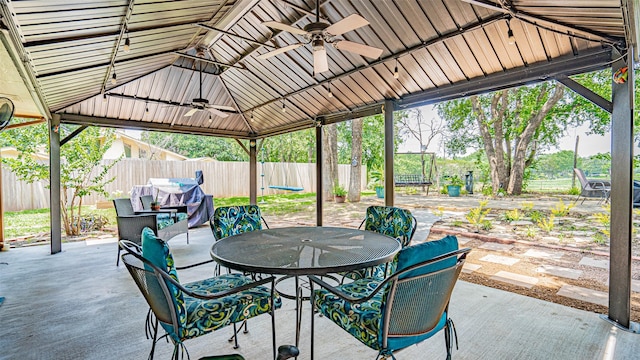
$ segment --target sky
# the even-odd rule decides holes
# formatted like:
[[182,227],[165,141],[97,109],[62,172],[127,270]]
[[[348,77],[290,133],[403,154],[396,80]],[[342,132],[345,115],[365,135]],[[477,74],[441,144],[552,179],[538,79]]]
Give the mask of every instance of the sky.
[[[558,148],[552,148],[544,153],[554,153],[561,150],[568,150],[573,151],[575,147],[576,136],[579,136],[578,153],[580,157],[588,157],[596,154],[609,152],[611,147],[611,141],[609,132],[605,136],[595,135],[586,135],[589,129],[587,125],[576,128],[569,129],[564,136],[560,139]],[[417,140],[408,139],[399,147],[398,152],[420,152],[420,146]],[[438,116],[432,105],[421,107],[424,118],[428,119],[437,118]],[[435,152],[442,156],[443,151],[440,139],[434,139],[427,150],[429,152]],[[640,153],[640,149],[636,148],[636,153]]]

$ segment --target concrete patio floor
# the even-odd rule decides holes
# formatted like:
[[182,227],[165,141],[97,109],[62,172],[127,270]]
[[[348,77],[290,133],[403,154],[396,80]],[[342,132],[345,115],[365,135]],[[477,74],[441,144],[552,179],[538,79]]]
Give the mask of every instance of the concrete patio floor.
[[[144,321],[148,307],[124,267],[115,267],[116,242],[98,242],[65,243],[61,254],[49,255],[49,246],[31,246],[0,253],[0,295],[7,298],[0,308],[0,359],[145,359],[152,343],[144,336]],[[454,359],[637,359],[640,352],[640,336],[620,330],[600,319],[598,315],[527,297],[460,281],[456,285],[449,312],[456,325],[460,348],[452,354]],[[192,360],[207,355],[239,352],[249,359],[269,359],[271,353],[269,316],[261,316],[249,321],[249,334],[239,336],[241,349],[233,350],[227,339],[231,333],[231,327],[185,342]],[[316,358],[321,359],[375,359],[376,352],[367,348],[326,319],[320,317],[316,323]],[[183,235],[170,241],[178,266],[208,259],[213,238],[207,226],[190,230],[191,243],[187,245]],[[397,359],[445,359],[444,334],[438,334],[431,339],[397,353]],[[276,312],[277,344],[289,344],[294,342],[295,311],[293,302],[285,301],[282,309]],[[309,359],[309,304],[304,304],[300,359]],[[180,273],[180,280],[185,282],[210,276],[213,270],[211,266],[200,270],[188,270]],[[160,341],[155,359],[169,359],[173,346]]]

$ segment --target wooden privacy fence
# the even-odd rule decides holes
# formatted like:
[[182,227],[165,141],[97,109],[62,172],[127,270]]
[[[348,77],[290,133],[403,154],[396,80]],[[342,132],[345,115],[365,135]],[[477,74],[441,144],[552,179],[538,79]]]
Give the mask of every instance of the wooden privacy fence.
[[[204,175],[204,184],[200,186],[206,194],[212,194],[214,198],[236,196],[249,196],[249,162],[189,161],[163,161],[157,160],[123,159],[110,169],[108,177],[115,176],[115,180],[104,188],[109,193],[122,192],[122,196],[128,196],[133,186],[147,184],[150,178],[194,178],[196,170],[202,170]],[[305,188],[300,192],[315,192],[316,184],[316,171],[314,163],[257,163],[258,196],[263,195],[260,188],[264,186],[264,195],[283,193],[288,191],[270,189],[268,185],[292,186]],[[46,182],[27,183],[19,180],[8,168],[2,167],[2,199],[5,211],[17,211],[49,207],[49,190]],[[350,173],[350,165],[339,165],[339,177],[341,186],[348,188]],[[106,199],[98,194],[83,198],[83,205],[91,205]],[[366,168],[362,166],[361,189],[366,189]],[[104,160],[103,163],[112,163],[114,160]]]

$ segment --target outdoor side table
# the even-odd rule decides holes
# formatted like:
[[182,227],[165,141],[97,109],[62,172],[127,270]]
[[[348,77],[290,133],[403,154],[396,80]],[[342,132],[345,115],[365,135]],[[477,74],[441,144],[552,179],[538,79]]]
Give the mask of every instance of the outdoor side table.
[[302,291],[297,282],[298,275],[325,275],[340,272],[346,272],[371,267],[391,261],[401,248],[401,244],[395,239],[378,233],[350,228],[322,227],[285,227],[248,232],[228,237],[217,241],[212,247],[210,253],[213,259],[225,266],[235,270],[247,272],[291,276],[296,277],[296,347],[299,343]]

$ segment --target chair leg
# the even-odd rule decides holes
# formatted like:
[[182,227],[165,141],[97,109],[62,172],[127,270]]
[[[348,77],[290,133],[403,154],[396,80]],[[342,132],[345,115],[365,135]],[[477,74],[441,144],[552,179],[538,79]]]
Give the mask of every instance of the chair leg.
[[120,256],[121,249],[119,244],[118,243],[118,247],[117,260],[116,265],[118,268],[119,264]]
[[456,350],[458,350],[458,345],[457,332],[454,325],[453,321],[449,318],[447,318],[444,329],[445,341],[446,348],[447,354],[447,360],[451,360],[451,353],[453,347],[452,340],[455,340]]
[[[159,319],[155,318],[155,324],[151,325],[147,325],[147,326],[151,326],[153,329],[153,336],[152,347],[149,355],[148,360],[153,360],[157,338],[158,326],[158,320]],[[150,322],[149,315],[147,317],[147,321]]]

